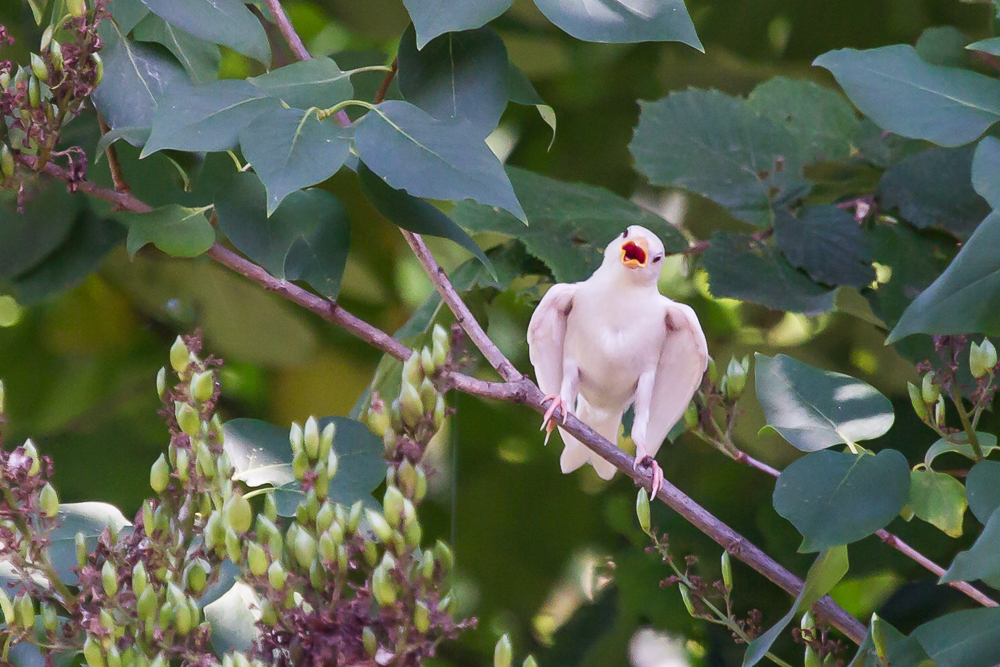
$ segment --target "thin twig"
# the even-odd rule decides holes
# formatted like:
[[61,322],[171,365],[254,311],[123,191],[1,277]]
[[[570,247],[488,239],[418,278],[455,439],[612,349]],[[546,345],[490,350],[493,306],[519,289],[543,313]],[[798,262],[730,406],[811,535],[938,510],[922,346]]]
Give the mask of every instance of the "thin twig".
[[[112,144],[107,146],[105,153],[113,183],[116,191],[120,193],[128,193],[132,191],[125,178],[117,153],[115,146]],[[99,123],[102,135],[107,134],[111,129],[100,115],[98,114]]]
[[386,75],[373,100],[374,104],[379,104],[384,100],[390,86],[398,70],[398,57],[393,59],[390,70]]

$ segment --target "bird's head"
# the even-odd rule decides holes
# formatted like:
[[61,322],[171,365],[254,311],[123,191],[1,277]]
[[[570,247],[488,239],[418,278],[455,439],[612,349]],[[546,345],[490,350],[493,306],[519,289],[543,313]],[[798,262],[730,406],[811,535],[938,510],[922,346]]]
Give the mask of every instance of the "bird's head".
[[604,266],[612,266],[633,281],[645,283],[655,283],[658,279],[661,271],[664,254],[664,247],[660,239],[648,229],[637,225],[631,225],[605,248]]

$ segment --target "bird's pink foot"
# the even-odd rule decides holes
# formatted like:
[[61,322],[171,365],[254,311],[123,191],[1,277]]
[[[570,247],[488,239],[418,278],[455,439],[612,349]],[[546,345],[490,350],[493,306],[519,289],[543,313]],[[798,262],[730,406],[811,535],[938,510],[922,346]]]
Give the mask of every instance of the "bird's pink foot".
[[664,480],[664,475],[662,469],[652,456],[650,456],[644,445],[637,443],[636,450],[636,455],[633,464],[633,469],[637,470],[640,468],[649,468],[651,475],[651,497],[655,497],[658,491],[662,487]]
[[559,395],[547,395],[542,402],[543,406],[547,401],[552,401],[543,416],[543,421],[540,430],[544,429],[546,432],[544,443],[546,445],[551,434],[555,427],[556,423],[555,417],[557,410],[560,412],[561,422],[565,424],[567,413],[567,409],[564,402]]

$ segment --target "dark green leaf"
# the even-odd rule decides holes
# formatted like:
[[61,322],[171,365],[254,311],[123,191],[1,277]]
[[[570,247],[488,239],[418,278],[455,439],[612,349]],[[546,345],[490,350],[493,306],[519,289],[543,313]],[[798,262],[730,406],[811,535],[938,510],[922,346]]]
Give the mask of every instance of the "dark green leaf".
[[665,0],[637,5],[623,0],[535,0],[536,6],[549,20],[564,31],[580,40],[605,43],[630,43],[654,41],[677,41],[687,44],[700,51],[704,51],[683,0]]
[[991,207],[1000,209],[1000,140],[990,135],[982,139],[975,150],[971,170],[972,186],[976,192],[988,202]]
[[1000,582],[1000,560],[997,556],[1000,551],[1000,512],[994,511],[986,522],[982,531],[970,549],[961,552],[956,555],[946,573],[940,579],[941,583],[960,581],[968,581],[981,580],[991,585]]
[[400,43],[398,57],[398,84],[403,97],[439,120],[467,119],[484,138],[497,126],[507,102],[509,69],[507,51],[501,38],[489,27],[441,35],[418,51],[413,26],[404,33]]
[[473,3],[466,0],[402,0],[416,28],[417,47],[421,49],[434,38],[447,32],[455,32],[479,28],[500,15],[510,7],[514,0],[477,0]]
[[[703,256],[704,267],[708,273],[710,290],[714,296],[734,298],[761,304],[773,309],[814,314],[829,311],[834,307],[835,292],[816,283],[790,265],[774,246],[754,238],[750,235],[716,231],[713,235],[708,249]],[[749,275],[754,276],[754,280],[746,280]]]
[[152,132],[142,152],[142,158],[162,149],[173,149],[185,151],[224,151],[235,147],[241,130],[263,114],[282,107],[279,101],[244,80],[220,80],[207,85],[195,87],[185,84],[171,86],[164,94],[153,118]]
[[817,369],[780,353],[773,358],[757,353],[755,357],[755,378],[756,392],[768,425],[799,450],[813,452],[839,444],[857,442],[876,438],[886,433],[893,424],[894,416],[890,401],[873,387],[850,376]]
[[1000,462],[992,461],[982,461],[971,467],[966,480],[966,490],[969,506],[976,518],[985,525],[1000,505]]
[[843,161],[851,156],[852,145],[858,141],[861,135],[861,123],[850,104],[836,92],[810,81],[789,79],[782,77],[776,77],[757,86],[747,98],[747,106],[758,114],[786,128],[798,142],[804,159],[807,163],[821,160],[833,162]]
[[880,661],[872,638],[872,627],[877,623],[881,626],[880,631],[885,640],[886,655],[887,663],[893,667],[936,667],[936,663],[928,657],[920,643],[914,638],[905,636],[874,613],[868,631],[854,658],[848,667],[886,667],[886,662]]
[[862,51],[846,49],[828,52],[812,63],[830,70],[855,106],[884,129],[906,137],[928,140],[943,146],[958,146],[973,141],[1000,118],[1000,81],[970,71],[933,65],[924,62],[912,47],[905,45],[895,45]]
[[338,294],[350,244],[350,226],[346,210],[336,197],[322,190],[297,191],[288,196],[272,215],[267,215],[264,187],[254,174],[242,173],[234,175],[228,185],[220,190],[215,203],[219,226],[238,249],[279,279],[304,280],[324,296],[334,298]]
[[934,525],[951,537],[956,538],[962,536],[962,523],[967,505],[965,487],[951,475],[930,470],[912,470],[909,505],[917,517]]
[[215,241],[215,231],[204,215],[206,208],[188,208],[172,204],[144,214],[128,213],[119,213],[117,218],[128,227],[127,250],[132,256],[148,243],[152,243],[163,252],[176,257],[193,257],[204,253]]
[[909,469],[905,457],[896,450],[886,449],[876,455],[843,453],[826,450],[811,453],[790,464],[778,478],[772,503],[779,514],[793,523],[803,537],[799,552],[819,551],[835,546],[855,542],[885,527],[907,503],[909,496]]
[[141,0],[111,0],[106,6],[106,10],[111,14],[119,28],[123,34],[128,34],[143,18],[149,14],[148,8],[143,4]]
[[234,480],[242,482],[251,487],[266,485],[279,486],[296,482],[291,465],[293,456],[289,440],[289,430],[260,420],[238,418],[224,423],[225,449],[231,459],[234,469]]
[[973,156],[973,147],[933,148],[905,157],[886,171],[878,185],[876,195],[883,210],[896,209],[906,221],[918,228],[931,227],[946,230],[964,238],[969,236],[990,211],[990,207],[973,189],[971,180]]
[[282,100],[290,107],[305,110],[312,108],[326,109],[353,97],[354,90],[348,73],[342,72],[335,61],[329,58],[316,58],[287,65],[260,76],[249,78],[249,82],[268,95]]
[[381,215],[399,227],[415,233],[450,239],[473,254],[493,273],[494,269],[482,250],[469,235],[450,218],[434,206],[403,191],[392,188],[383,179],[372,173],[364,163],[360,163],[357,170],[360,186],[365,196]]
[[640,102],[640,120],[630,147],[638,168],[653,184],[680,187],[700,194],[727,208],[735,217],[759,226],[769,226],[772,221],[771,206],[797,199],[808,192],[809,184],[802,179],[799,142],[788,128],[758,114],[743,101],[718,91],[691,90],[673,93],[656,102]]
[[210,576],[208,586],[206,587],[197,601],[199,607],[203,608],[220,598],[231,589],[236,582],[241,572],[240,568],[227,558],[219,566],[217,570],[213,573],[214,582]]
[[951,613],[919,626],[910,635],[917,639],[930,657],[936,661],[938,667],[992,667],[1000,662],[1000,607],[967,610]]
[[337,172],[349,156],[350,142],[341,136],[343,131],[333,118],[320,120],[315,112],[281,108],[268,111],[257,118],[239,133],[241,150],[267,188],[267,214],[271,214],[286,196],[300,189],[323,182]]
[[513,62],[509,62],[509,66],[507,84],[509,100],[517,104],[529,106],[535,106],[544,122],[549,125],[552,130],[552,138],[549,145],[550,150],[555,139],[557,128],[557,124],[555,112],[551,106],[547,105],[534,88],[530,81],[524,74]]
[[241,0],[143,0],[144,4],[154,13],[169,23],[199,38],[229,47],[235,51],[269,65],[271,55],[266,33],[258,20]]
[[[924,463],[927,468],[931,468],[933,460],[941,454],[952,452],[960,454],[975,462],[976,458],[973,448],[967,441],[967,435],[963,432],[950,435],[952,439],[960,440],[963,442],[953,443],[943,438],[935,442],[927,451],[925,455]],[[989,433],[977,432],[977,439],[983,452],[987,457],[997,446],[997,437]]]
[[830,205],[808,207],[802,210],[798,218],[785,211],[778,211],[775,216],[775,242],[792,266],[805,270],[813,280],[832,286],[847,285],[861,289],[873,282],[876,277],[866,239],[859,225],[850,212]]
[[259,634],[256,627],[256,621],[251,606],[258,604],[254,590],[242,582],[238,582],[223,595],[213,602],[204,607],[205,620],[211,625],[210,641],[217,655],[222,656],[233,651],[250,652]]
[[966,46],[971,41],[968,35],[953,26],[941,26],[925,29],[915,44],[915,50],[922,60],[933,65],[963,68],[968,66],[969,60]]
[[198,38],[168,23],[158,16],[150,14],[135,26],[133,35],[136,40],[144,42],[156,42],[166,47],[183,66],[195,84],[204,84],[216,80],[221,58],[220,50],[216,44]]
[[977,41],[966,46],[968,50],[983,52],[991,55],[1000,56],[1000,37],[994,37]]
[[412,104],[399,101],[387,101],[379,105],[358,122],[355,134],[355,145],[362,161],[393,188],[404,190],[416,197],[449,200],[472,199],[480,203],[506,209],[524,221],[525,216],[501,164],[469,121],[439,121]]
[[83,534],[91,551],[96,546],[97,538],[106,528],[110,527],[117,532],[132,525],[116,506],[100,502],[60,503],[58,515],[61,525],[51,532],[50,560],[63,581],[71,586],[77,583],[77,576],[71,569],[77,566],[75,539],[78,532]]
[[19,214],[16,193],[9,191],[0,195],[0,278],[12,278],[28,272],[63,244],[83,208],[83,200],[67,193],[65,185],[53,180],[41,180],[36,187],[28,190],[24,214]]
[[939,334],[956,334],[983,333],[993,335],[1000,333],[1000,255],[995,251],[1000,245],[1000,214],[993,212],[982,222],[945,271],[910,304],[886,340],[887,345],[914,333]]
[[587,279],[601,263],[604,246],[630,225],[641,225],[651,230],[662,240],[667,253],[678,253],[689,245],[679,231],[659,217],[606,190],[582,184],[561,182],[529,171],[511,167],[507,171],[518,199],[523,204],[530,225],[525,226],[509,214],[491,207],[465,203],[458,203],[450,214],[457,223],[472,233],[499,232],[520,239],[530,253],[547,264],[558,282],[573,282]]

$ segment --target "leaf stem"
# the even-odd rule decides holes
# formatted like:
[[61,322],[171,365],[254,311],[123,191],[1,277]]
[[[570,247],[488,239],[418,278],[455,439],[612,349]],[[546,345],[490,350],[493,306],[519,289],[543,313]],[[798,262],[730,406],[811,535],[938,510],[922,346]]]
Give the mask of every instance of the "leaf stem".
[[951,393],[952,400],[956,407],[962,425],[968,436],[968,441],[972,448],[977,462],[983,461],[985,458],[976,434],[975,429],[970,421],[969,417],[957,388],[953,387]]
[[317,110],[317,117],[319,120],[323,120],[333,115],[338,114],[342,110],[349,106],[361,106],[371,111],[375,110],[375,106],[373,104],[360,100],[352,100],[343,101],[329,108]]

